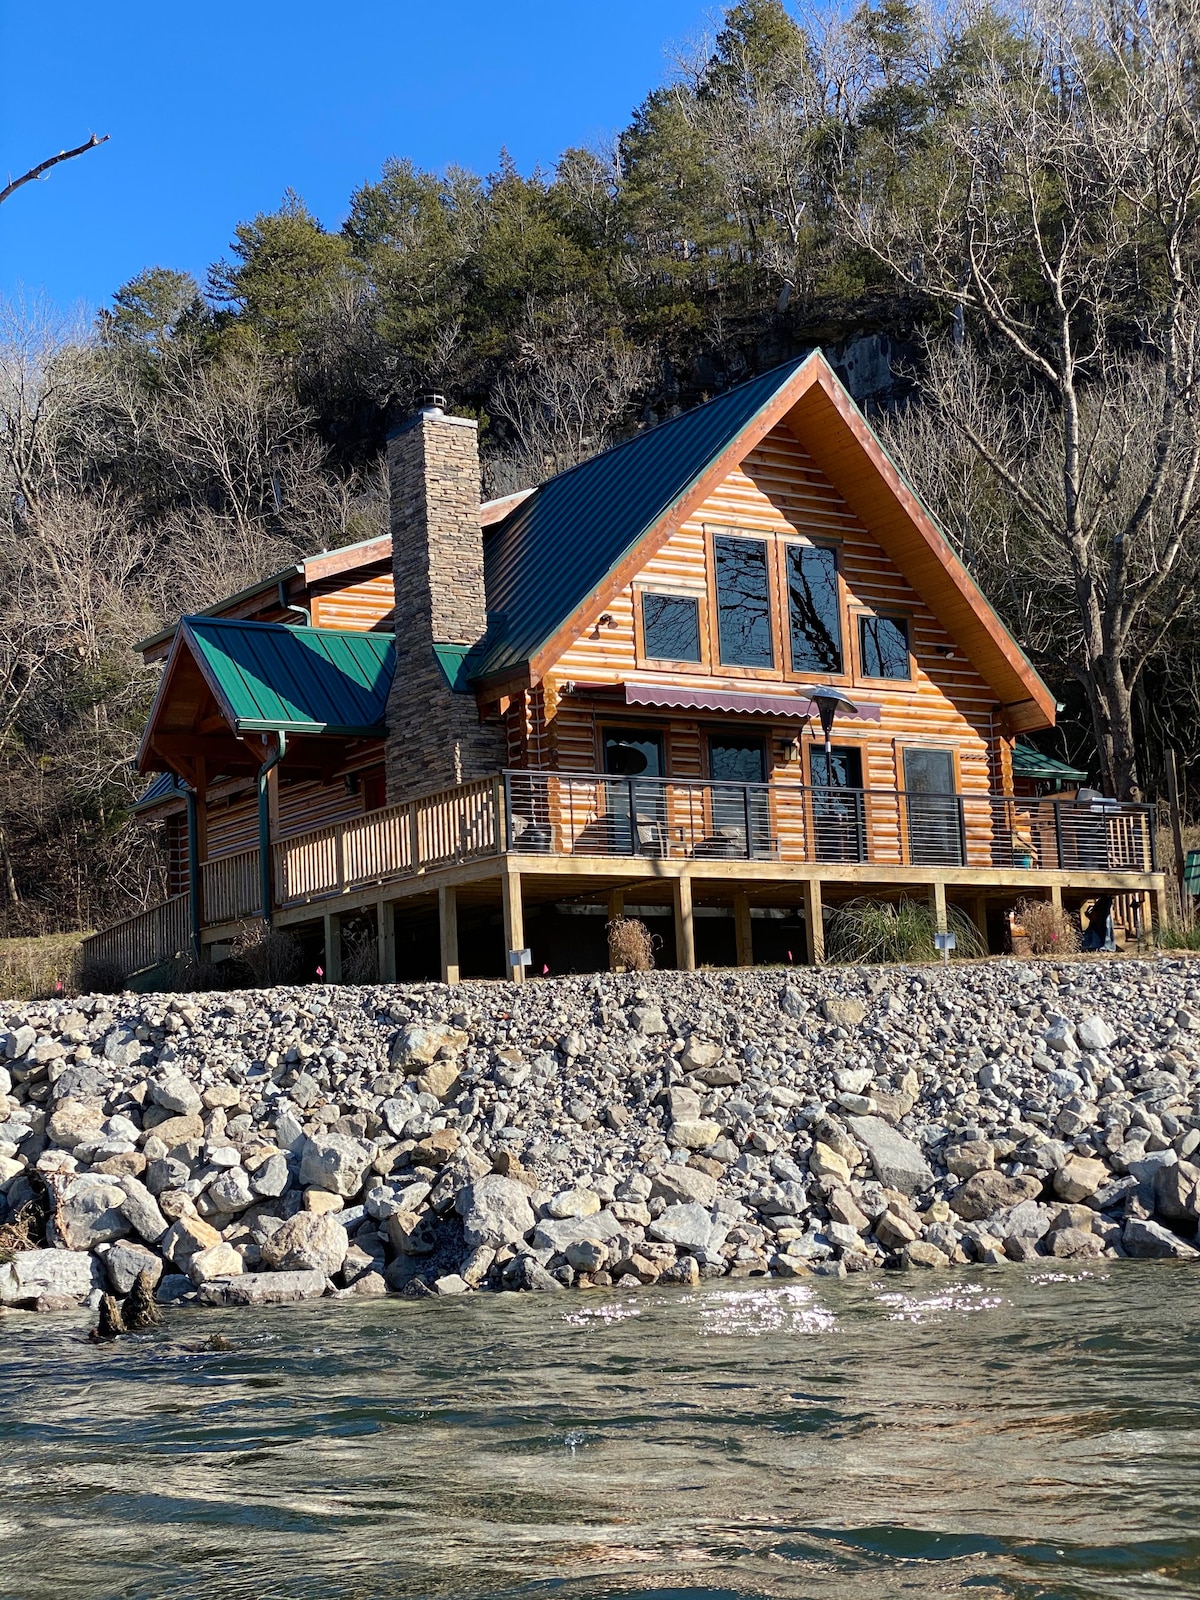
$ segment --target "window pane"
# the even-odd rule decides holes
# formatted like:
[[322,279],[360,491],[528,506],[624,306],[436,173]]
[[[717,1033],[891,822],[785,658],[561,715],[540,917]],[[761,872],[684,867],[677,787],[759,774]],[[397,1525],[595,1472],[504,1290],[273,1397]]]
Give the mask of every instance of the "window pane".
[[767,547],[763,540],[721,537],[714,540],[717,588],[720,655],[722,664],[753,667],[769,667],[774,664],[770,619]]
[[701,662],[698,600],[694,598],[655,594],[643,592],[642,607],[645,653],[648,658],[674,661]]
[[907,622],[901,620],[883,617],[861,617],[860,622],[860,634],[863,676],[870,678],[908,679],[910,675]]
[[811,781],[814,787],[829,787],[858,789],[862,788],[862,769],[861,750],[856,747],[840,747],[833,746],[830,753],[831,759],[827,762],[824,749],[815,747],[810,751],[810,765]]
[[711,736],[710,741],[710,774],[713,781],[744,783],[761,783],[766,781],[765,745],[763,739],[744,737]]
[[839,673],[842,669],[840,626],[840,606],[835,555],[832,549],[792,544],[788,546],[787,561],[792,667],[794,671]]

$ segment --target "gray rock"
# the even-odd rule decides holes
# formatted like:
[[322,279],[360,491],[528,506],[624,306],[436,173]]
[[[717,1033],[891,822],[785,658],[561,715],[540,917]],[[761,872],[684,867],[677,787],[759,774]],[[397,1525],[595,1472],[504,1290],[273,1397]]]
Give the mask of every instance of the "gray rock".
[[660,1196],[670,1203],[683,1202],[694,1202],[704,1207],[711,1207],[717,1197],[718,1187],[716,1179],[698,1169],[671,1163],[661,1168],[654,1176],[650,1196]]
[[630,1014],[632,1025],[637,1033],[649,1037],[665,1035],[668,1031],[661,1009],[653,1005],[634,1006]]
[[150,1084],[150,1096],[153,1102],[174,1115],[187,1115],[201,1112],[203,1108],[201,1097],[194,1086],[181,1074],[173,1074]]
[[794,1020],[801,1020],[808,1012],[810,1008],[808,1002],[796,988],[790,985],[785,985],[780,994],[779,1001],[779,1009],[786,1015]]
[[456,1208],[463,1221],[463,1237],[467,1248],[472,1250],[481,1246],[497,1247],[520,1242],[534,1226],[535,1220],[528,1188],[515,1180],[496,1175],[481,1177],[462,1190],[456,1199]]
[[1122,1245],[1128,1255],[1141,1258],[1166,1258],[1191,1260],[1200,1259],[1200,1251],[1185,1242],[1165,1227],[1152,1221],[1130,1218],[1125,1222],[1122,1234]]
[[282,1224],[261,1247],[263,1263],[268,1267],[287,1272],[314,1271],[330,1277],[341,1268],[348,1251],[348,1235],[335,1214],[300,1211]]
[[883,1120],[875,1116],[849,1117],[849,1127],[855,1138],[866,1150],[877,1178],[885,1188],[892,1188],[909,1195],[930,1187],[934,1180],[933,1172],[918,1147]]
[[302,1144],[299,1180],[301,1186],[323,1189],[346,1198],[357,1195],[372,1159],[370,1152],[356,1140],[341,1134],[327,1134],[317,1138],[309,1138]]
[[125,1175],[116,1180],[123,1194],[122,1209],[134,1231],[148,1244],[156,1243],[166,1233],[168,1225],[154,1197],[143,1183],[131,1175]]
[[669,1205],[656,1220],[652,1221],[647,1231],[652,1238],[694,1252],[709,1249],[717,1232],[723,1240],[726,1228],[714,1222],[712,1216],[700,1205],[689,1202]]
[[534,1253],[547,1257],[565,1253],[570,1245],[585,1242],[604,1242],[617,1236],[623,1228],[611,1211],[604,1210],[581,1218],[544,1219],[538,1223],[532,1234],[531,1247]]
[[1084,1051],[1108,1051],[1115,1042],[1117,1035],[1104,1019],[1093,1013],[1083,1017],[1076,1026],[1075,1032],[1078,1043]]
[[855,1028],[861,1024],[866,1014],[866,1007],[860,999],[849,997],[838,997],[828,996],[821,1003],[822,1014],[829,1025],[851,1029]]
[[436,1295],[441,1296],[458,1296],[469,1292],[471,1287],[462,1276],[455,1274],[449,1274],[435,1280],[433,1287]]
[[198,1297],[203,1304],[223,1306],[259,1306],[319,1298],[326,1292],[328,1281],[325,1274],[316,1270],[241,1274],[234,1277],[209,1281],[199,1288]]
[[0,1262],[0,1304],[18,1306],[32,1303],[44,1296],[66,1297],[81,1303],[95,1290],[103,1288],[104,1276],[97,1258],[86,1252],[54,1249],[38,1249],[14,1253],[10,1261]]
[[131,1231],[131,1224],[124,1210],[125,1194],[115,1181],[97,1175],[83,1174],[72,1179],[64,1191],[55,1215],[56,1228],[66,1249],[78,1251],[92,1250],[96,1245],[123,1237]]
[[37,1035],[33,1027],[28,1025],[21,1025],[6,1035],[4,1042],[4,1055],[7,1060],[14,1060],[24,1057],[36,1045]]
[[122,1296],[127,1295],[143,1271],[150,1272],[151,1287],[156,1287],[163,1273],[163,1263],[159,1256],[141,1244],[130,1240],[121,1240],[114,1242],[102,1260],[112,1292]]
[[282,1195],[288,1187],[289,1179],[289,1170],[286,1156],[280,1151],[269,1156],[250,1176],[250,1186],[255,1195],[265,1198],[276,1198]]
[[205,1192],[210,1209],[222,1215],[235,1214],[248,1208],[255,1201],[255,1192],[249,1176],[241,1166],[226,1171],[209,1186]]
[[155,1300],[161,1304],[176,1303],[193,1295],[194,1287],[189,1276],[182,1273],[165,1273],[160,1279],[155,1292]]
[[414,1022],[403,1028],[394,1038],[389,1049],[389,1063],[392,1067],[407,1068],[427,1065],[433,1062],[443,1050],[456,1055],[466,1046],[469,1037],[462,1030],[440,1024],[428,1025]]

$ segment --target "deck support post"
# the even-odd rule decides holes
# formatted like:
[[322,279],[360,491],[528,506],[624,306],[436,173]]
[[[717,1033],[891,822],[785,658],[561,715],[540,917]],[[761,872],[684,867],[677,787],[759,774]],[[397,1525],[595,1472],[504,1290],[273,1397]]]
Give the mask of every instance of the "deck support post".
[[988,902],[986,896],[977,894],[972,901],[971,910],[972,919],[979,933],[984,949],[984,953],[988,954],[988,933],[987,916]]
[[623,920],[625,913],[625,891],[621,889],[615,889],[610,892],[608,902],[608,917],[610,921]]
[[683,971],[694,971],[696,965],[695,956],[694,923],[691,880],[685,873],[672,879],[672,889],[677,968]]
[[460,967],[457,910],[457,891],[453,885],[442,885],[438,891],[441,981],[446,985],[457,985],[460,981]]
[[335,984],[342,982],[342,955],[341,916],[335,912],[325,912],[323,917],[324,929],[325,982]]
[[735,891],[733,901],[735,926],[736,960],[739,967],[753,967],[752,923],[751,919],[749,897],[747,891]]
[[1058,885],[1052,885],[1049,889],[1048,894],[1049,902],[1056,911],[1061,914],[1063,910],[1062,888]]
[[938,880],[930,885],[929,894],[930,908],[934,918],[936,931],[940,933],[947,931],[948,926],[946,892],[946,887],[944,881]]
[[501,878],[502,896],[502,924],[505,943],[505,957],[506,975],[516,984],[524,981],[524,966],[518,958],[510,963],[509,957],[520,952],[524,947],[523,906],[520,873],[506,864]]
[[823,964],[825,957],[825,948],[821,881],[815,878],[804,880],[804,898],[806,957],[808,964],[814,966]]
[[380,983],[391,984],[396,982],[395,906],[381,897],[376,903],[377,945],[378,978]]

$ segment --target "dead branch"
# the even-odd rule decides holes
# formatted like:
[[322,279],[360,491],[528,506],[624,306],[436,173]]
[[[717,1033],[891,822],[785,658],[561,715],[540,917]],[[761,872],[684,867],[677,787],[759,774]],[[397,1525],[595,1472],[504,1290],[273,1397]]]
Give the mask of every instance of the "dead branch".
[[17,178],[9,182],[0,192],[0,203],[4,202],[23,185],[41,178],[48,170],[61,163],[79,156],[109,140],[110,135],[98,136],[93,134],[83,145],[67,150],[63,150],[39,163]]

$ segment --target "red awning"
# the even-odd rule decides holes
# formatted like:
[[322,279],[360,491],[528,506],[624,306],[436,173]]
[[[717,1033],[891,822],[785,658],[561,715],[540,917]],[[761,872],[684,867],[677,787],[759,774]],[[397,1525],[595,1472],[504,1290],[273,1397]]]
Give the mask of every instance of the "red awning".
[[[802,696],[748,694],[727,690],[627,682],[624,687],[626,704],[727,713],[746,713],[794,718],[816,717],[818,711],[812,700]],[[859,703],[856,714],[838,713],[847,720],[880,722],[881,714],[879,705]]]

